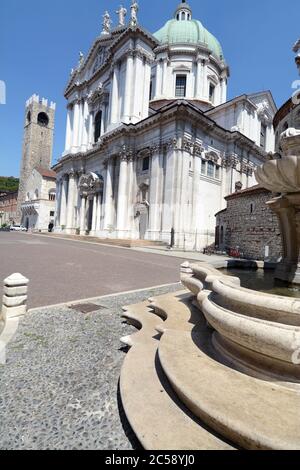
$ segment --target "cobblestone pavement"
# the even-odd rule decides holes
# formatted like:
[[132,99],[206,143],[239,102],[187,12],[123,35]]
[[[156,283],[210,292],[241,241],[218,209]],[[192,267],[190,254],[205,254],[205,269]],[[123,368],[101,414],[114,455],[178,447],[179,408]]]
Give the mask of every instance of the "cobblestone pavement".
[[118,395],[118,382],[121,368],[124,358],[124,352],[121,348],[120,337],[135,331],[133,327],[123,324],[121,318],[122,306],[143,301],[151,296],[180,289],[180,283],[159,289],[101,298],[92,302],[101,308],[90,314],[84,314],[67,307],[46,308],[30,312],[22,321],[14,341],[7,347],[7,364],[0,366],[0,449],[60,450],[64,449],[127,450],[140,447],[129,427],[121,407]]

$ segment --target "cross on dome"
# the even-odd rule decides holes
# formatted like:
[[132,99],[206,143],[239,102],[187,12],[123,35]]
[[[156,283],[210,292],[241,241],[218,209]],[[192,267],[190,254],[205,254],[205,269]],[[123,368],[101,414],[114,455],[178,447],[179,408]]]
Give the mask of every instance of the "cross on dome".
[[191,8],[187,2],[185,1],[187,0],[182,0],[182,1],[178,6],[175,12],[175,19],[177,19],[177,21],[191,21],[192,19],[192,12]]

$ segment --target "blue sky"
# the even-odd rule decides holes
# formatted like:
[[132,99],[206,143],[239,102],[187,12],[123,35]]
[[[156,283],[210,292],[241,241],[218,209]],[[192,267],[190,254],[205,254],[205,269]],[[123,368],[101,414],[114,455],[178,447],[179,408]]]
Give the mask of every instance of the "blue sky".
[[[0,0],[0,80],[4,80],[7,87],[7,105],[0,105],[0,175],[18,176],[22,149],[24,109],[26,99],[36,93],[57,103],[55,138],[53,162],[60,156],[64,148],[66,114],[63,93],[71,68],[77,64],[79,51],[86,53],[101,29],[102,15],[106,8],[113,13],[119,5],[118,0],[52,0],[48,2],[37,0]],[[231,70],[231,77],[229,83],[229,99],[240,94],[268,89],[272,91],[277,105],[281,105],[291,94],[291,83],[298,78],[291,47],[300,36],[299,26],[300,0],[253,0],[249,1],[233,0],[190,0],[194,18],[199,19],[209,31],[216,35],[223,47],[225,56]],[[155,32],[172,16],[179,0],[140,0],[139,22],[151,32]],[[124,0],[124,4],[128,7],[131,0]],[[117,21],[116,14],[112,18]]]

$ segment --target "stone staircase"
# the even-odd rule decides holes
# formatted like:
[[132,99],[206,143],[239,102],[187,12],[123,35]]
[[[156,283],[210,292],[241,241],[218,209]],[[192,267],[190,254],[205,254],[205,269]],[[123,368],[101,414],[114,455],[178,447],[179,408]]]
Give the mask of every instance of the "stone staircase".
[[[213,282],[219,288],[219,281],[227,282],[223,275],[208,266],[204,267],[202,273],[196,272],[198,267],[194,266],[193,275],[188,274],[190,268],[186,265],[187,274],[182,277],[193,294],[185,290],[151,299],[147,302],[124,308],[124,318],[139,329],[138,333],[120,340],[130,348],[122,368],[120,382],[121,397],[126,415],[136,435],[146,450],[231,450],[236,449],[291,450],[300,449],[300,390],[297,376],[300,366],[288,367],[289,379],[284,366],[282,379],[275,358],[275,366],[270,357],[264,359],[271,361],[270,372],[266,371],[266,362],[260,362],[257,357],[258,353],[247,348],[243,359],[243,346],[226,340],[218,330],[218,324],[213,327],[202,310],[201,299],[211,298],[220,303],[208,288],[213,288]],[[289,322],[299,324],[294,308],[291,315],[280,312]],[[238,290],[239,279],[232,279],[229,288]],[[280,326],[271,321],[273,327]],[[277,306],[271,302],[270,308]]]

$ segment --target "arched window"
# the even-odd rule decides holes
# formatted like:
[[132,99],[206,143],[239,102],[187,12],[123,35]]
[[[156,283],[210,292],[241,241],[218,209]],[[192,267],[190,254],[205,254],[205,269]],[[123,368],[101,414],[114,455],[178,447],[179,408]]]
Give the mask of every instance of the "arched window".
[[182,20],[184,21],[186,18],[186,13],[184,12],[182,12]]
[[34,195],[35,200],[37,200],[39,197],[39,193],[38,189],[36,189]]
[[102,117],[102,111],[100,111],[96,114],[95,119],[95,128],[94,139],[95,143],[97,143],[101,135]]
[[42,112],[38,114],[38,119],[37,117],[38,124],[45,127],[48,126],[49,122],[49,119],[46,113]]
[[28,111],[27,116],[27,123],[28,125],[31,121],[31,113],[32,112]]

